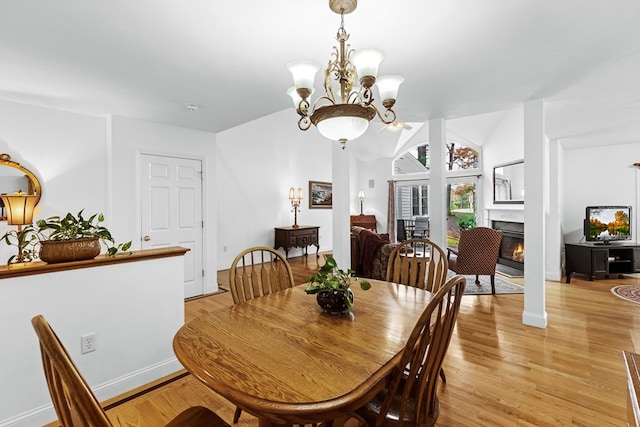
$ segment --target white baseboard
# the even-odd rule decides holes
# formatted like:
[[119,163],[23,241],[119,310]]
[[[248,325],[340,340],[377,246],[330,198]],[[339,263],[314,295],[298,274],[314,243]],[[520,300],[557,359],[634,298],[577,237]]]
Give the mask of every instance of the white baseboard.
[[523,324],[540,328],[547,328],[547,315],[546,310],[543,315],[540,315],[531,313],[523,312],[522,319]]
[[[98,399],[101,402],[125,393],[142,386],[179,371],[184,368],[176,358],[172,358],[150,366],[93,387],[92,390]],[[29,427],[42,426],[55,421],[57,416],[51,403],[0,421],[0,427]]]

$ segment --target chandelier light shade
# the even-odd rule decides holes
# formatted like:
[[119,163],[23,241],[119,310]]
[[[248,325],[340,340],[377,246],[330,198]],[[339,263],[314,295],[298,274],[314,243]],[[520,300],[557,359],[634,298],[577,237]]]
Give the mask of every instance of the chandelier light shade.
[[[357,6],[357,0],[329,0],[329,5],[332,11],[341,15],[341,24],[336,36],[339,46],[334,46],[332,55],[324,74],[324,94],[311,103],[311,96],[314,91],[315,75],[320,68],[319,64],[309,61],[298,61],[289,63],[287,67],[293,76],[294,86],[287,91],[300,117],[298,127],[305,132],[314,124],[323,136],[329,139],[339,141],[344,149],[347,141],[355,139],[365,133],[371,120],[378,116],[383,123],[388,125],[395,122],[396,114],[392,108],[395,104],[400,84],[405,80],[402,76],[393,75],[377,77],[378,69],[384,55],[379,49],[362,49],[355,51],[345,42],[350,38],[344,27],[344,15],[353,12]],[[377,84],[383,108],[383,113],[374,105],[373,86]],[[337,87],[334,95],[334,83]]]

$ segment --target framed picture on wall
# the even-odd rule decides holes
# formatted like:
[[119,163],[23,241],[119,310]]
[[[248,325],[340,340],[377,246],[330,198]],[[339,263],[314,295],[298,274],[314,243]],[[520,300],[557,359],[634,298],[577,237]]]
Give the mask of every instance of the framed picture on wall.
[[332,209],[332,183],[328,182],[309,181],[309,209]]

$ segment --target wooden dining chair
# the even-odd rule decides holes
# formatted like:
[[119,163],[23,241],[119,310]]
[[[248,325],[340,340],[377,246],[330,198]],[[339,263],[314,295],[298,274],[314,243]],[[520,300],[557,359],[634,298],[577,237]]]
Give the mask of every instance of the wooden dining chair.
[[[443,249],[431,241],[426,239],[411,239],[403,242],[395,248],[390,255],[387,268],[387,281],[398,283],[425,289],[433,293],[437,292],[446,281],[448,268],[447,258]],[[443,368],[440,373],[443,382],[446,382],[446,375]]]
[[275,249],[265,246],[258,246],[245,249],[236,256],[231,265],[229,275],[229,284],[235,305],[274,292],[295,286],[292,270],[290,265],[284,256]]
[[355,412],[355,417],[372,427],[391,426],[400,427],[404,424],[411,426],[434,426],[439,414],[439,402],[437,394],[438,378],[453,332],[466,282],[463,276],[456,275],[445,283],[433,297],[418,320],[405,345],[400,362],[389,378],[387,386],[369,402]]
[[[44,371],[53,405],[60,423],[64,427],[108,427],[112,425],[106,413],[88,385],[72,361],[63,345],[49,324],[42,315],[37,315],[32,319],[32,323],[39,340]],[[229,427],[227,423],[212,411],[204,407],[196,406],[185,410],[172,420],[167,426],[173,427],[182,426],[192,426]]]
[[[248,248],[239,253],[233,261],[229,272],[229,284],[235,305],[237,304],[281,290],[295,286],[294,278],[291,267],[286,258],[277,250],[264,246],[257,246]],[[233,420],[234,424],[238,422],[242,412],[241,408],[236,407]]]
[[386,281],[422,288],[434,293],[446,282],[448,266],[447,258],[443,249],[433,242],[425,238],[414,238],[403,242],[399,244],[394,248],[389,256],[386,273]]
[[502,231],[496,230],[486,227],[476,227],[474,228],[461,230],[460,239],[457,249],[447,248],[447,258],[450,269],[457,274],[466,275],[476,275],[475,285],[480,285],[479,275],[489,275],[493,295],[495,295],[495,276],[497,263],[499,256],[502,237]]

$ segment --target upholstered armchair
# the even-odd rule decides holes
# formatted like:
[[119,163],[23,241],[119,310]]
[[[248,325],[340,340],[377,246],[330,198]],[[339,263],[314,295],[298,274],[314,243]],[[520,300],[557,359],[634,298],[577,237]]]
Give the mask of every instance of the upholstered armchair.
[[477,227],[470,229],[462,230],[460,237],[459,244],[457,249],[447,248],[447,256],[449,269],[459,275],[476,275],[475,283],[479,286],[479,275],[490,275],[492,294],[495,294],[495,275],[502,236],[502,232],[497,230],[485,227]]

